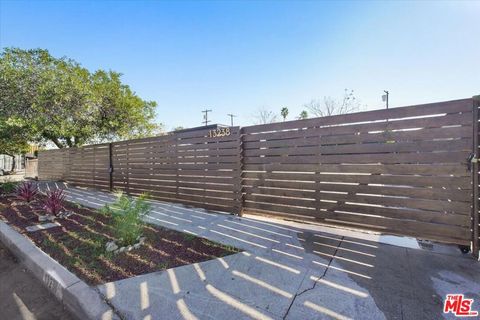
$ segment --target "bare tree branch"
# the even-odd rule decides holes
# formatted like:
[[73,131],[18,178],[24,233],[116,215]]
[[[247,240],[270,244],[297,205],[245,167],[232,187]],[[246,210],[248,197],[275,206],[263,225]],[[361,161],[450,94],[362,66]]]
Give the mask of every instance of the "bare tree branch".
[[255,125],[256,124],[268,124],[270,123],[277,122],[277,115],[273,112],[263,107],[259,109],[258,110],[254,116],[253,116]]
[[340,99],[335,99],[331,97],[324,97],[322,101],[318,99],[311,100],[311,101],[303,106],[308,109],[312,115],[318,117],[322,117],[341,114],[345,114],[355,112],[360,109],[360,103],[354,95],[354,91],[352,90],[345,89],[343,97]]

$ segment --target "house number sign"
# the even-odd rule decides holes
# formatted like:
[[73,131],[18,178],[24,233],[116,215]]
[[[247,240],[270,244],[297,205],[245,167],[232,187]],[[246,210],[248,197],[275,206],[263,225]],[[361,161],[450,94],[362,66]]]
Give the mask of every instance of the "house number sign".
[[230,136],[231,134],[230,128],[216,128],[218,129],[209,130],[208,135],[209,138],[221,137]]

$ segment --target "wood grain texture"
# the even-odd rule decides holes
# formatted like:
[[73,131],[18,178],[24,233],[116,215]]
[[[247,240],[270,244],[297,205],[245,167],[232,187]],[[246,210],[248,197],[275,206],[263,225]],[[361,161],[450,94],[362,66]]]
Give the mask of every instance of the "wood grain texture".
[[240,213],[244,210],[252,213],[315,223],[323,223],[467,245],[474,238],[478,247],[478,164],[473,165],[474,175],[467,168],[467,159],[472,152],[478,153],[478,103],[472,110],[473,98],[452,101],[269,124],[230,128],[231,135],[209,139],[208,130],[172,133],[157,137],[116,142],[111,144],[111,155],[108,144],[96,145],[66,150],[42,151],[39,157],[39,177],[45,179],[63,179],[79,185],[100,188],[109,188],[110,178],[109,167],[113,165],[112,187],[136,195],[146,192],[153,198],[165,201],[173,201],[204,208]]

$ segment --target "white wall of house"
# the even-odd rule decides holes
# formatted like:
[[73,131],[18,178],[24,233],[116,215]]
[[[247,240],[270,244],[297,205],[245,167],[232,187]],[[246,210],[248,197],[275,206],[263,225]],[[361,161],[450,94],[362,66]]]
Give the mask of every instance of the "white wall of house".
[[16,155],[15,158],[15,168],[12,168],[12,164],[13,160],[11,156],[0,154],[0,170],[7,171],[11,171],[12,169],[15,171],[20,171],[25,169],[25,157],[22,155]]

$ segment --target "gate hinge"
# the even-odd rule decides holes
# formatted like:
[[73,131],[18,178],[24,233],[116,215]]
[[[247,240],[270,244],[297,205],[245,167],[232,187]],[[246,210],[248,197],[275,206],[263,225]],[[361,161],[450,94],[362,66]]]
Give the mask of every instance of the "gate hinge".
[[467,159],[467,165],[468,171],[471,171],[472,169],[472,164],[474,163],[478,163],[478,159],[474,153],[471,153]]

